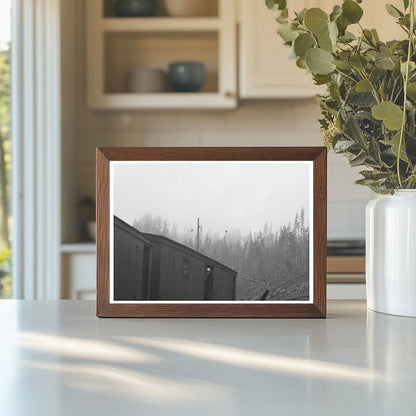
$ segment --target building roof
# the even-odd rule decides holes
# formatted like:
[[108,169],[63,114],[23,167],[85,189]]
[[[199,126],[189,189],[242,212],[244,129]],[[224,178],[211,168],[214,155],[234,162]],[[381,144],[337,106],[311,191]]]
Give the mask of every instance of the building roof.
[[163,242],[169,245],[188,252],[193,255],[198,257],[219,267],[227,270],[235,274],[238,272],[229,267],[201,253],[187,246],[169,238],[161,235],[148,233],[144,233],[142,234],[152,242],[154,241]]
[[123,229],[130,234],[135,237],[140,239],[143,242],[149,245],[151,245],[151,241],[142,233],[134,227],[122,220],[118,217],[114,215],[114,226],[117,226]]
[[142,241],[150,245],[153,242],[163,242],[169,245],[188,252],[193,255],[213,264],[229,271],[235,274],[238,273],[231,268],[201,253],[189,247],[164,236],[156,234],[148,233],[143,233],[136,229],[136,228],[122,220],[118,217],[114,215],[114,224],[122,228],[127,232],[134,236],[139,238]]

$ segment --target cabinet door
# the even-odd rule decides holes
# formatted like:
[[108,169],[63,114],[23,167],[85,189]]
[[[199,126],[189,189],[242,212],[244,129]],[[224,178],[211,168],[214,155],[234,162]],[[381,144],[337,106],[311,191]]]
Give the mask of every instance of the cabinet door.
[[[291,51],[283,42],[277,34],[276,12],[268,10],[263,1],[239,0],[240,26],[240,98],[297,98],[310,97],[325,91],[322,87],[318,87],[314,85],[309,74],[298,68],[293,60],[289,58]],[[382,40],[401,39],[405,33],[395,23],[395,19],[387,14],[384,3],[379,0],[366,0],[361,5],[365,12],[361,23],[364,27],[377,29]],[[300,0],[289,3],[290,11],[299,11],[304,8],[319,7],[329,13],[332,9],[334,4],[342,4],[341,0]],[[395,5],[400,9],[404,8],[402,0],[393,0],[388,2]],[[360,30],[357,24],[348,29],[358,34]]]
[[62,256],[62,299],[81,300],[91,300],[95,299],[96,285],[96,255],[91,253],[69,253]]
[[[239,0],[240,24],[240,98],[299,98],[312,97],[319,93],[322,89],[314,85],[310,74],[296,66],[295,61],[289,58],[292,50],[284,45],[282,40],[277,34],[276,12],[268,10],[263,0]],[[298,0],[295,6],[298,11],[304,8],[319,7],[329,11],[332,7],[330,0]]]

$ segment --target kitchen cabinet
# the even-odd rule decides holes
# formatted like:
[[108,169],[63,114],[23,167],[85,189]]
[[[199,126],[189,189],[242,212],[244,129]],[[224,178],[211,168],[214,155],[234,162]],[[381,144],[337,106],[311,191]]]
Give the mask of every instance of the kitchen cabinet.
[[[268,10],[265,6],[263,1],[239,0],[239,85],[240,99],[284,99],[312,97],[325,92],[324,87],[315,86],[310,75],[304,70],[297,67],[294,60],[289,58],[291,51],[283,42],[277,34],[277,24],[274,18],[278,12]],[[363,26],[377,29],[381,39],[403,38],[404,33],[394,22],[394,18],[388,15],[383,4],[378,0],[367,0],[360,5],[364,8]],[[341,4],[341,1],[327,0],[300,0],[288,4],[291,11],[299,11],[304,8],[319,7],[328,12],[332,10],[334,4]],[[389,2],[402,9],[402,0],[396,0]],[[356,25],[348,29],[354,32],[358,32],[360,28]]]
[[96,265],[95,244],[91,243],[79,243],[77,244],[63,244],[61,247],[61,261],[62,271],[61,294],[61,299],[84,300],[95,300],[96,296]]
[[[239,90],[241,99],[279,99],[306,98],[316,96],[323,89],[314,85],[311,76],[296,66],[295,61],[289,58],[291,51],[283,42],[277,34],[277,24],[275,20],[276,12],[268,10],[263,1],[239,0]],[[329,0],[301,0],[296,2],[296,10],[313,7],[320,7],[326,9],[325,3],[330,4]]]
[[[229,0],[206,0],[218,3],[217,16],[197,17],[171,17],[163,14],[153,17],[115,17],[108,2],[103,0],[88,0],[86,25],[87,31],[87,101],[89,109],[132,109],[189,108],[210,109],[234,108],[237,104],[236,3]],[[129,93],[127,79],[130,71],[141,68],[157,69],[167,71],[169,63],[176,61],[198,61],[204,64],[206,72],[205,82],[200,92],[192,93],[179,93],[171,91],[156,93]]]

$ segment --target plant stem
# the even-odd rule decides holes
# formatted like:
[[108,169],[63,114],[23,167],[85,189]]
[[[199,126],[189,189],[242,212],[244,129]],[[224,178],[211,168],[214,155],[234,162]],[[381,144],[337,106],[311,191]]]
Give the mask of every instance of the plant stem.
[[413,47],[414,29],[415,24],[414,19],[414,0],[410,0],[410,27],[409,34],[408,51],[406,65],[406,70],[404,78],[404,96],[403,113],[402,126],[400,132],[400,137],[398,149],[397,160],[397,172],[399,184],[400,188],[404,188],[403,187],[400,170],[400,161],[401,153],[403,145],[407,118],[406,114],[407,108],[407,86],[409,79],[409,73],[410,65],[412,54]]
[[337,68],[335,68],[335,71],[349,79],[355,83],[359,82],[358,81],[349,75],[343,72]]

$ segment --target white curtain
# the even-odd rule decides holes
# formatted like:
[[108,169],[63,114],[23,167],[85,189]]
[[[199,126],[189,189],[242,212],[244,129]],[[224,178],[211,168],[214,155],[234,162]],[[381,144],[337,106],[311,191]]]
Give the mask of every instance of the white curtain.
[[60,294],[60,132],[60,0],[12,0],[12,152],[13,178],[12,182],[13,242],[12,250],[14,297],[28,299],[58,299]]

